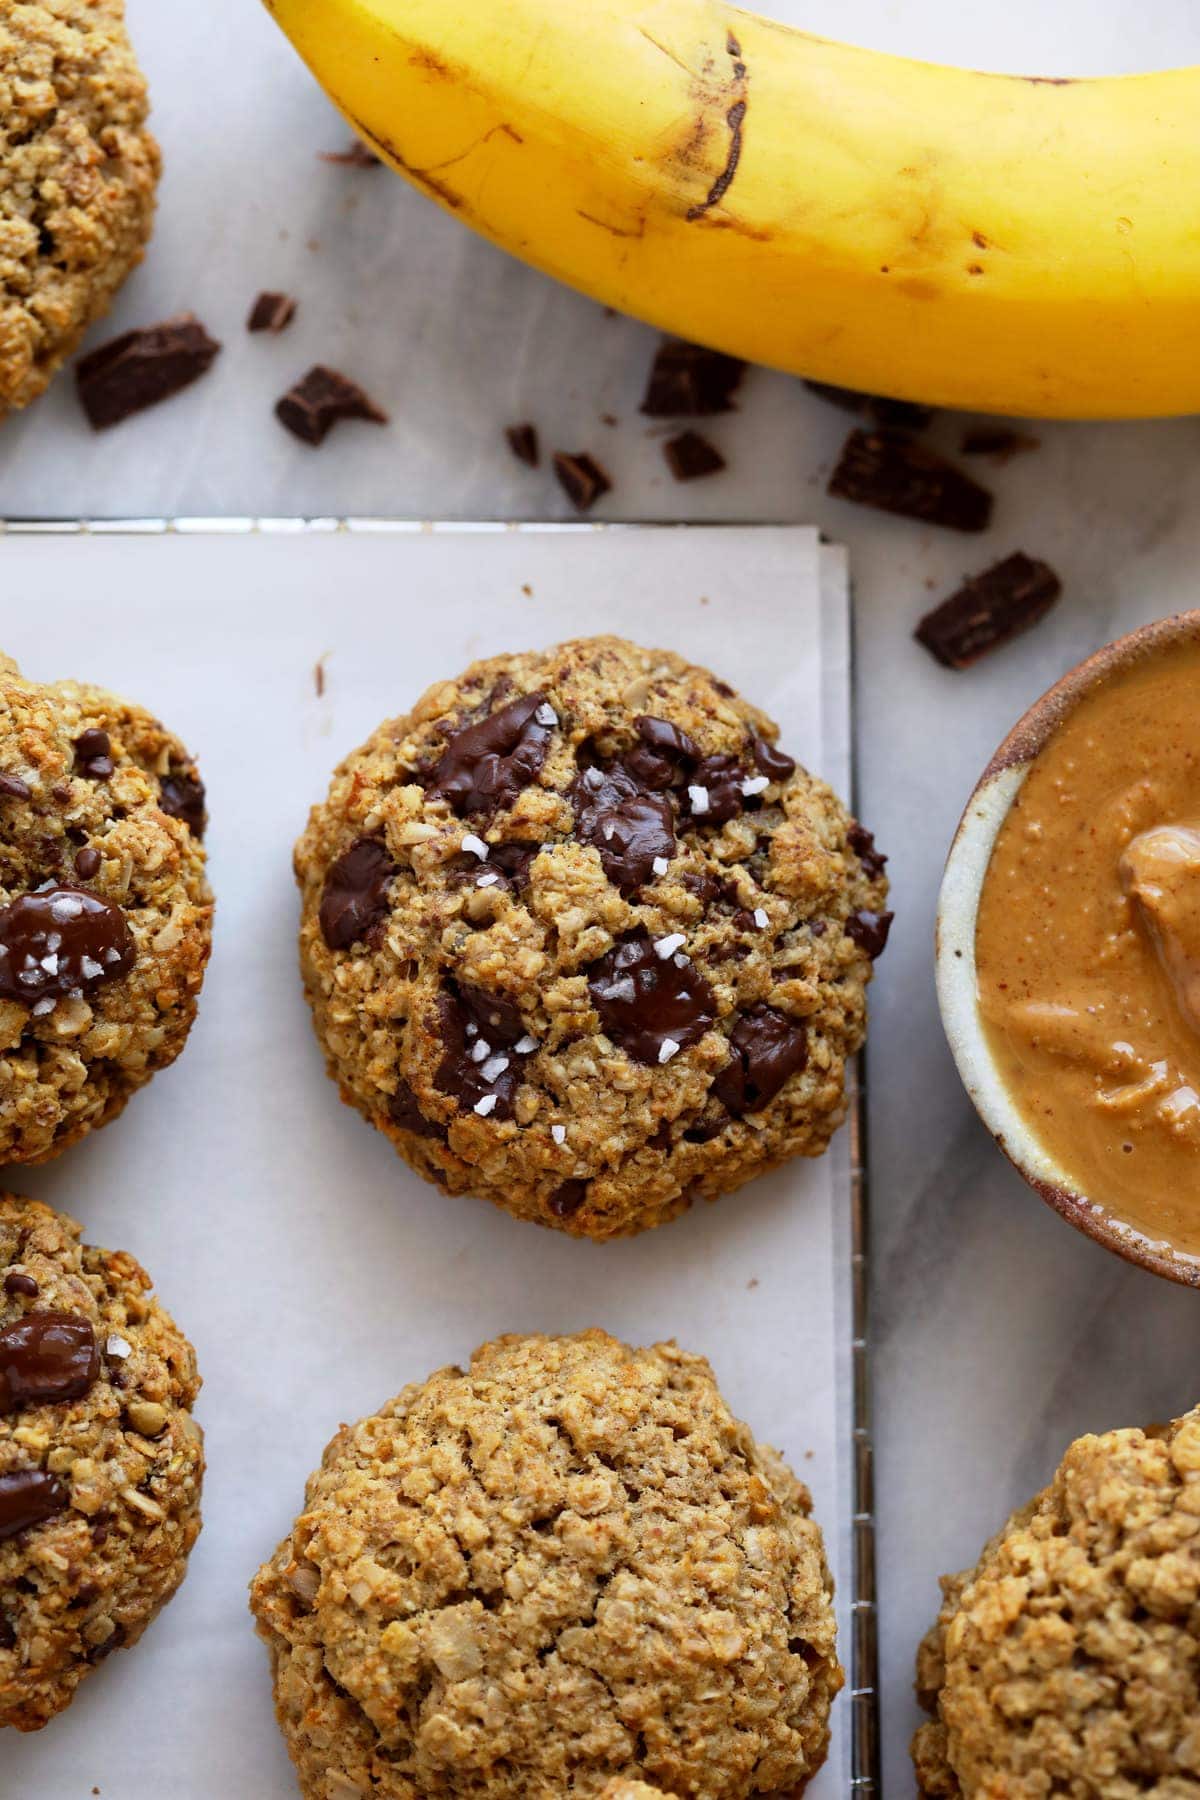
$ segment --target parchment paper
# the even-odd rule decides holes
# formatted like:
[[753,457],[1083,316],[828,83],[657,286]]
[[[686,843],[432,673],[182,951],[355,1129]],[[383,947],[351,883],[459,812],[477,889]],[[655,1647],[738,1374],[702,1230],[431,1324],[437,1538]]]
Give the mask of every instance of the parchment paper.
[[[636,1343],[671,1336],[710,1355],[731,1407],[784,1452],[813,1490],[839,1580],[844,1656],[849,1646],[847,1155],[844,1132],[824,1161],[797,1166],[637,1240],[599,1248],[518,1223],[478,1201],[446,1198],[408,1172],[386,1142],[340,1102],[322,1067],[297,977],[290,847],[337,759],[436,680],[480,655],[604,629],[678,649],[718,670],[780,720],[787,748],[846,792],[848,785],[848,627],[844,560],[809,531],[790,528],[445,530],[0,537],[1,643],[33,677],[78,676],[124,692],[158,712],[199,754],[209,789],[211,874],[218,898],[215,952],[189,1047],[112,1126],[42,1170],[10,1172],[9,1182],[81,1217],[89,1240],[134,1251],[196,1346],[206,1384],[198,1407],[210,1454],[203,1530],[183,1589],[133,1652],[116,1656],[86,1682],[70,1711],[35,1738],[6,1733],[0,1752],[0,1794],[50,1800],[292,1799],[294,1783],[272,1716],[266,1656],[246,1613],[245,1584],[299,1510],[304,1480],[335,1428],[504,1329],[572,1330],[595,1322]],[[841,1697],[831,1761],[809,1794],[827,1800],[848,1792],[848,1696]]]

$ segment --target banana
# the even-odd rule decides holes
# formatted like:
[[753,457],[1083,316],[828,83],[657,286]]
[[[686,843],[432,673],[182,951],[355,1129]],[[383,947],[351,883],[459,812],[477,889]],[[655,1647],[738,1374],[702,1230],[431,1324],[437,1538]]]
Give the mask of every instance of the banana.
[[1041,417],[1132,417],[1200,411],[1200,68],[1081,82],[998,76],[924,64],[819,39],[714,0],[265,0],[270,11],[355,130],[395,169],[492,241],[565,282],[664,329],[809,378],[939,405]]

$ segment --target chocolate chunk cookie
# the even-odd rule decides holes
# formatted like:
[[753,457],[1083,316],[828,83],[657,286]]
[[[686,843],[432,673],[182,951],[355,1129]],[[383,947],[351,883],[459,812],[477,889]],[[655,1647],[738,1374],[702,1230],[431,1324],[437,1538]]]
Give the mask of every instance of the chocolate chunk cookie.
[[200,1526],[199,1501],[203,1467],[202,1435],[190,1412],[199,1387],[192,1347],[150,1294],[150,1278],[130,1255],[79,1244],[79,1226],[38,1202],[0,1194],[0,1726],[37,1731],[69,1704],[79,1683],[113,1651],[131,1646],[180,1584]]
[[0,8],[0,208],[0,416],[37,398],[91,323],[106,313],[122,281],[140,260],[150,232],[159,166],[158,147],[146,129],[147,89],[125,33],[123,0],[23,0]]
[[342,764],[297,847],[303,977],[328,1065],[344,1097],[386,1134],[415,1169],[450,1192],[476,1192],[521,1217],[597,1239],[635,1232],[671,1219],[694,1197],[714,1198],[792,1156],[820,1154],[844,1114],[844,1062],[863,1040],[866,984],[887,936],[885,860],[833,794],[777,745],[775,725],[716,677],[672,654],[603,637],[483,662],[428,691],[408,716],[388,722]]
[[204,791],[193,761],[181,744],[142,709],[93,688],[66,682],[43,686],[22,679],[14,663],[0,656],[0,1163],[44,1161],[119,1113],[132,1093],[179,1054],[190,1028],[210,946],[212,904],[203,868]]
[[1197,1590],[1200,1565],[1200,1408],[1161,1430],[1119,1430],[1072,1443],[1049,1487],[1010,1519],[969,1572],[943,1580],[944,1601],[938,1621],[921,1646],[917,1668],[918,1697],[933,1716],[912,1742],[920,1793],[932,1800],[1042,1800],[1049,1795],[1104,1800],[1137,1793],[1179,1800],[1200,1794],[1200,1637],[1197,1630]]
[[750,1796],[798,1792],[826,1756],[830,1704],[841,1685],[829,1574],[808,1494],[776,1455],[728,1413],[706,1361],[667,1344],[636,1351],[595,1330],[570,1338],[508,1336],[480,1348],[467,1370],[446,1368],[334,1437],[308,1484],[302,1516],[252,1583],[251,1605],[271,1655],[278,1718],[306,1800],[369,1794],[379,1800],[584,1800],[647,1792],[642,1781],[684,1800],[749,1800]]

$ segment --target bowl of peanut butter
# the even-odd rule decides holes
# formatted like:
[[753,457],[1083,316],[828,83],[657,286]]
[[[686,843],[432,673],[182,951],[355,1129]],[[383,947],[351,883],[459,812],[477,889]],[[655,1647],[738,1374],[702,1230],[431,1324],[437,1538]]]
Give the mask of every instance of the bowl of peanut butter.
[[1169,1279],[1200,1287],[1200,611],[1154,623],[1106,647],[1068,674],[1031,708],[994,755],[966,808],[948,858],[937,911],[937,985],[943,1024],[962,1079],[986,1126],[1026,1180],[1061,1216],[1117,1253]]

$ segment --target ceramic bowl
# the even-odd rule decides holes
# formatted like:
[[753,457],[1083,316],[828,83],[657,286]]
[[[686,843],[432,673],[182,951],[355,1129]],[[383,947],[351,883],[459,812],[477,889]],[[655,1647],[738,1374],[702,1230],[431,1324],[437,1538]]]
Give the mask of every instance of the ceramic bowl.
[[969,801],[951,847],[940,892],[937,915],[936,966],[938,998],[944,1028],[962,1080],[984,1124],[1024,1179],[1061,1217],[1115,1253],[1163,1277],[1189,1286],[1200,1286],[1200,1259],[1160,1239],[1151,1239],[1105,1207],[1103,1194],[1083,1194],[1048,1154],[1006,1090],[990,1052],[978,1005],[975,954],[976,921],[983,886],[997,836],[1035,758],[1086,694],[1103,678],[1174,643],[1200,641],[1200,610],[1152,623],[1105,647],[1063,677],[1028,710],[991,759]]

